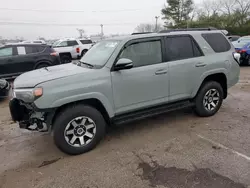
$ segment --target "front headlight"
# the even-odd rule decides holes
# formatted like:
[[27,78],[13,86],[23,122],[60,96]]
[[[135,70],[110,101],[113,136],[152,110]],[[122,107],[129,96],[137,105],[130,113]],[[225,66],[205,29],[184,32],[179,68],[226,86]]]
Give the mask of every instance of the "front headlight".
[[43,89],[41,88],[32,88],[30,89],[14,89],[13,93],[13,97],[24,101],[25,102],[30,103],[32,102],[43,95]]

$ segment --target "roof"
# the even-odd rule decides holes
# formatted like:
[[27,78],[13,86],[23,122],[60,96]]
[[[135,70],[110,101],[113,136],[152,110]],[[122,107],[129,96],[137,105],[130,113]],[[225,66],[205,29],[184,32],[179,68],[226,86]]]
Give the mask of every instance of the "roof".
[[9,43],[7,44],[3,45],[5,46],[46,46],[46,44],[36,43]]
[[210,30],[204,31],[206,30],[202,31],[199,31],[194,30],[190,31],[172,31],[164,33],[153,33],[139,34],[133,35],[121,36],[112,38],[108,38],[104,40],[126,40],[137,39],[149,37],[165,36],[170,35],[183,35],[188,34],[195,35],[203,33],[221,33],[223,34],[221,30],[214,30],[208,31]]

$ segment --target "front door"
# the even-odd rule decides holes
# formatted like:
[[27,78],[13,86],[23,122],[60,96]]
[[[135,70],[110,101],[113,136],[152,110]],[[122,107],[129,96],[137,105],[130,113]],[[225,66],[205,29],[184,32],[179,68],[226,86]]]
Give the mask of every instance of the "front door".
[[169,90],[168,67],[168,63],[165,63],[164,57],[162,52],[163,44],[163,39],[159,37],[155,38],[136,40],[130,41],[125,47],[117,59],[123,58],[127,58],[133,61],[133,68],[131,69],[116,71],[111,72],[112,79],[113,91],[114,105],[116,110],[116,114],[119,114],[135,110],[138,110],[142,108],[149,107],[159,104],[161,104],[168,101]]
[[14,58],[15,60],[14,55],[15,55],[14,52],[14,47],[10,46],[6,47],[0,48],[0,74],[1,78],[8,77],[12,75],[13,71],[13,66],[15,63]]

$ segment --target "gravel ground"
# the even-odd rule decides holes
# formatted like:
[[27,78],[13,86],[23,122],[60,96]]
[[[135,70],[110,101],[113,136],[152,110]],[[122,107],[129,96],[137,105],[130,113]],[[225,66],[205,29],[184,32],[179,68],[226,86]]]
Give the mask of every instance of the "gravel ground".
[[188,109],[166,114],[121,126],[108,130],[107,136],[95,150],[79,156],[68,156],[60,152],[54,145],[51,135],[21,130],[11,121],[8,109],[8,100],[0,104],[0,188],[26,187],[45,188],[116,188],[125,187],[145,188],[149,187],[188,188],[250,188],[250,117],[248,113],[250,109],[250,67],[241,67],[241,81],[229,91],[229,95],[219,112],[214,117],[202,118],[197,117]]

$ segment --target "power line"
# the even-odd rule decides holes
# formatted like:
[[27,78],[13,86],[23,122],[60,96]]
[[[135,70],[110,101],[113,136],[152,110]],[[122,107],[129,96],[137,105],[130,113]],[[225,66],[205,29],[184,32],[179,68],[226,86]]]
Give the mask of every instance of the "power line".
[[[18,22],[2,21],[0,19],[0,25],[30,25],[45,26],[43,25],[50,26],[75,26],[73,27],[78,26],[99,26],[100,28],[100,24],[83,24],[79,23],[73,24],[66,24],[50,23],[33,22],[26,22],[22,21]],[[138,22],[136,23],[129,22],[127,23],[104,23],[103,25],[107,26],[124,25],[133,25],[138,24]]]
[[101,13],[118,12],[123,12],[136,11],[140,11],[148,9],[152,9],[152,7],[144,9],[128,9],[112,10],[94,10],[90,11],[80,10],[60,10],[52,9],[48,10],[42,9],[27,9],[11,8],[0,8],[0,10],[15,11],[23,11],[27,12],[25,11],[40,12],[51,12],[56,13],[54,12],[63,13],[67,12],[70,13],[79,13],[90,12],[94,13],[96,12]]

